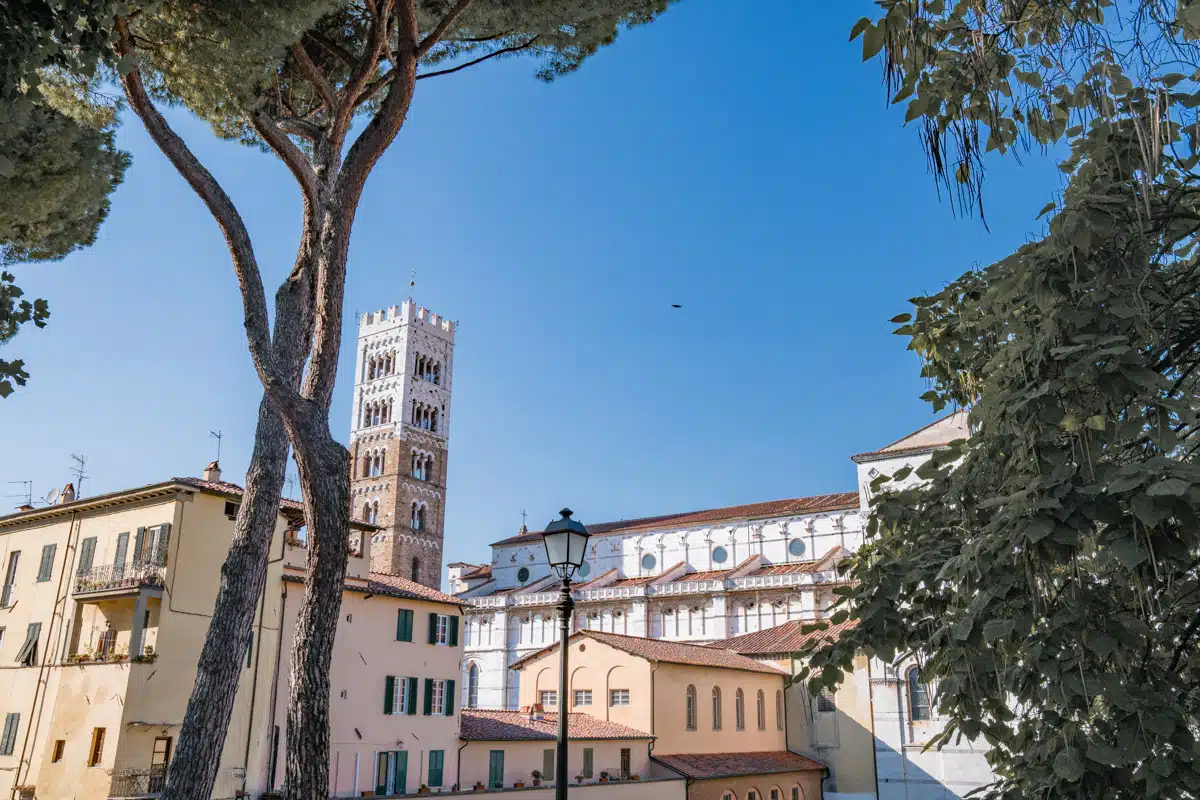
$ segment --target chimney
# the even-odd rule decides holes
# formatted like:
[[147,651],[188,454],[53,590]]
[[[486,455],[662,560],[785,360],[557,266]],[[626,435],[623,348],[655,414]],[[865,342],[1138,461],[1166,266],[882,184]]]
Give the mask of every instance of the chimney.
[[204,469],[202,476],[205,481],[216,482],[220,482],[221,478],[221,471],[218,462],[214,460]]
[[20,505],[17,509],[17,511],[22,512],[34,511],[34,506],[27,503]]
[[72,483],[68,483],[61,492],[57,502],[61,503],[69,503],[75,501],[75,489]]

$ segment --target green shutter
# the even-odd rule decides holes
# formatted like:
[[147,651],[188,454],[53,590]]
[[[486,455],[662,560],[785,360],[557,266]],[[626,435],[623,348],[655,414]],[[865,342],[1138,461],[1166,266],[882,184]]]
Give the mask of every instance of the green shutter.
[[428,716],[432,716],[433,686],[433,679],[425,678],[425,685],[424,710],[424,715]]
[[489,788],[503,788],[504,780],[504,750],[491,750],[489,753]]
[[8,713],[6,717],[2,736],[0,736],[0,755],[12,755],[14,751],[17,732],[19,725],[20,713]]
[[407,691],[406,706],[408,715],[416,715],[417,711],[418,678],[413,677],[407,678]]
[[394,709],[393,703],[395,684],[395,677],[390,675],[385,677],[385,695],[383,708],[383,712],[386,716],[392,714]]
[[437,614],[431,612],[429,615],[429,623],[428,644],[436,644],[437,638]]
[[453,716],[455,704],[454,702],[456,681],[452,679],[446,681],[445,698],[445,716]]
[[387,751],[378,753],[376,767],[376,794],[380,796],[386,795],[387,791],[387,773],[389,753]]
[[411,633],[406,634],[407,621],[406,618],[407,609],[397,609],[397,618],[396,641],[411,641]]
[[593,765],[594,753],[593,748],[583,748],[583,764],[582,773],[585,778],[589,778],[593,777]]
[[455,616],[449,617],[449,646],[458,646],[459,617]]
[[159,526],[159,533],[156,547],[158,551],[155,555],[157,559],[157,563],[164,566],[167,564],[167,558],[169,546],[170,523],[164,523]]
[[443,775],[444,769],[444,750],[431,750],[429,754],[429,763],[428,786],[434,788],[441,787],[444,779]]

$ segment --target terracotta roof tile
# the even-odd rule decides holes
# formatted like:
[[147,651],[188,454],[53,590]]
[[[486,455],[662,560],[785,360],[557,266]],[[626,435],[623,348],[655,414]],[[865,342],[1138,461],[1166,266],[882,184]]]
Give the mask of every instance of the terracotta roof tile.
[[655,760],[690,778],[700,779],[819,770],[825,770],[825,765],[812,759],[787,751],[763,752],[658,755],[652,756]]
[[465,572],[460,574],[460,578],[465,580],[484,579],[492,578],[492,569],[491,565],[476,566],[472,571]]
[[[475,741],[531,740],[552,741],[557,738],[558,715],[553,713],[545,714],[542,720],[530,720],[528,712],[463,709],[461,713],[460,739]],[[652,739],[651,735],[630,727],[577,712],[568,715],[568,739],[579,740]]]
[[370,572],[369,587],[374,593],[460,606],[464,605],[463,600],[415,582],[397,575],[379,572]]
[[795,620],[770,628],[726,639],[713,643],[709,647],[728,650],[749,656],[796,652],[809,643],[838,637],[841,633],[853,629],[857,624],[857,620],[850,619],[835,625],[830,625],[822,630],[811,630],[806,633],[804,628],[810,628],[819,621],[811,620]]
[[709,571],[687,573],[677,578],[672,582],[677,583],[707,580],[717,580],[730,573],[733,570],[711,570]]
[[[604,535],[671,527],[682,527],[734,520],[776,517],[854,508],[860,506],[857,492],[837,493],[764,502],[713,509],[586,525],[592,535]],[[493,543],[493,546],[520,543],[540,539],[541,532],[530,532]]]
[[576,590],[579,590],[589,588],[598,581],[618,571],[617,568],[612,568],[597,575],[593,578],[583,583],[577,584],[572,587]]
[[[244,488],[236,484],[224,481],[211,481],[190,477],[173,477],[172,481],[221,494],[242,496]],[[304,505],[300,502],[282,497],[280,501],[281,508],[303,511]]]
[[[788,674],[777,667],[760,662],[731,651],[707,646],[586,630],[572,634],[571,641],[580,637],[587,637],[633,655],[650,661],[722,668],[779,675]],[[557,650],[559,645],[555,644],[529,654],[513,663],[509,668],[518,668],[525,663],[546,654]]]
[[788,564],[765,565],[749,573],[749,576],[755,576],[785,574],[797,574],[810,572],[814,571],[821,561],[808,561]]

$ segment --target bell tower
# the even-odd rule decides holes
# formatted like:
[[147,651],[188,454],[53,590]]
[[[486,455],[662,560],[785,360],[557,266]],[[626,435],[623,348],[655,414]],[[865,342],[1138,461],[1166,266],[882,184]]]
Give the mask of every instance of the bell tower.
[[440,587],[445,513],[445,500],[455,323],[414,304],[411,298],[401,305],[364,314],[360,319],[350,444],[352,516],[383,528],[372,537],[371,570],[403,576],[435,589]]

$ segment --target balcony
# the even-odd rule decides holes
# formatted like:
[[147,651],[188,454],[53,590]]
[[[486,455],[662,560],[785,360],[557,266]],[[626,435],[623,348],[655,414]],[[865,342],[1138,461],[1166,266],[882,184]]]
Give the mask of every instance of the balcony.
[[104,565],[81,571],[75,575],[74,594],[107,593],[121,593],[146,587],[161,588],[164,584],[166,554],[165,549],[162,553],[155,552],[129,563]]
[[118,798],[137,798],[156,797],[160,795],[165,785],[166,771],[165,765],[143,769],[124,769],[111,771],[112,779],[108,795],[111,800]]

